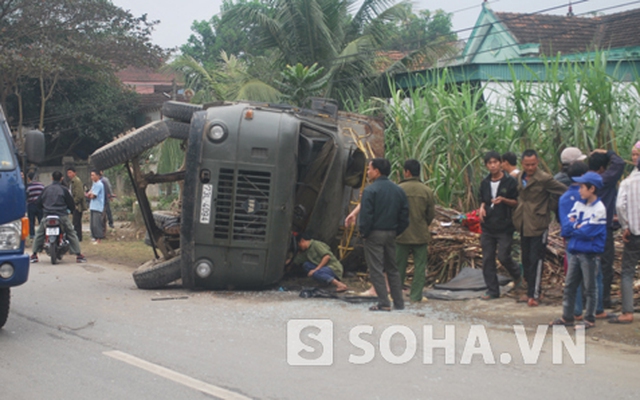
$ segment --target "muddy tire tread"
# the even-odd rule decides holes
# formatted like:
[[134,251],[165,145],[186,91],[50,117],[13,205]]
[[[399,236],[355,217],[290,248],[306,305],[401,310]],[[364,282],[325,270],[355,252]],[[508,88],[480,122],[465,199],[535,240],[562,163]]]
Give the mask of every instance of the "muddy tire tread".
[[128,161],[148,150],[167,139],[170,134],[168,127],[164,121],[155,121],[117,139],[95,151],[91,156],[89,162],[92,167],[99,170],[105,170]]

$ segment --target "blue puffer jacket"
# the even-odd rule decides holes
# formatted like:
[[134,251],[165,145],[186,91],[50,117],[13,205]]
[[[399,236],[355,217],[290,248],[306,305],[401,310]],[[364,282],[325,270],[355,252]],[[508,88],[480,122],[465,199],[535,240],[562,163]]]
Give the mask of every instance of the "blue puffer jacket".
[[[582,200],[576,201],[568,216],[570,224],[566,228],[569,239],[567,246],[567,250],[572,254],[580,253],[595,254],[603,253],[605,245],[607,232],[606,228],[607,214],[605,206],[599,198],[592,203],[588,205]],[[563,226],[563,231],[565,230],[565,226]],[[570,219],[574,219],[572,223]]]

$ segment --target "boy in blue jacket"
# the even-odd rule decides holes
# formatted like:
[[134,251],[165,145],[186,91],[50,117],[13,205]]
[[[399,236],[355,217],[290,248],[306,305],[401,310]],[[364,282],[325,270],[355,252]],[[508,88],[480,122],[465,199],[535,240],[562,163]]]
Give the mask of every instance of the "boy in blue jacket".
[[588,172],[580,177],[572,177],[573,181],[580,183],[579,191],[580,199],[575,202],[573,207],[566,218],[562,218],[562,235],[570,238],[566,250],[571,254],[565,284],[563,299],[563,316],[553,321],[550,325],[574,326],[574,312],[577,289],[581,282],[586,289],[586,310],[583,327],[587,329],[595,326],[596,290],[596,275],[598,258],[604,250],[607,232],[606,227],[607,216],[605,207],[597,195],[597,190],[603,187],[602,178],[596,172]]

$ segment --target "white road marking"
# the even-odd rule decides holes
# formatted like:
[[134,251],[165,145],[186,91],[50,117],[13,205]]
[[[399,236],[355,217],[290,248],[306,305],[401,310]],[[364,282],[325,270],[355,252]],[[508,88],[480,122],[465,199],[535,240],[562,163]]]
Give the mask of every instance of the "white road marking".
[[224,400],[248,400],[250,398],[217,386],[206,383],[163,367],[157,365],[120,351],[105,351],[103,354],[160,376],[204,393],[209,394]]

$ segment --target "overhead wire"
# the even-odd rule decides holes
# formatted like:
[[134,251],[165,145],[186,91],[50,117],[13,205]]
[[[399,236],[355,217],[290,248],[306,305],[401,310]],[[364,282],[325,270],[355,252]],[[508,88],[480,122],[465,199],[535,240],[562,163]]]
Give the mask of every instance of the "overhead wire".
[[[84,110],[76,111],[72,113],[55,115],[45,118],[46,123],[55,122],[92,113],[94,113],[128,103],[128,99],[118,103],[114,103],[101,109],[100,107],[91,106]],[[512,17],[496,21],[497,22],[506,22],[521,19],[533,15],[541,14],[581,3],[587,2],[589,0],[578,0],[538,10],[533,12],[518,14]],[[640,3],[640,0],[636,0],[616,5],[609,6],[576,14],[578,16],[592,14],[628,6]],[[352,76],[348,78],[340,78],[330,81],[335,83],[357,79],[363,80],[363,79],[380,77],[386,74],[386,72],[373,74],[356,76]],[[369,50],[347,56],[343,56],[319,60],[323,62],[328,62],[357,57],[363,54],[376,53],[381,50]],[[494,24],[492,23],[487,23],[476,26],[476,25],[455,30],[450,33],[458,34],[462,32],[472,31],[477,28]],[[517,46],[519,44],[509,44],[488,50],[479,50],[473,53],[472,56],[505,48]],[[456,10],[447,14],[454,14],[483,6],[481,5],[468,7]],[[456,56],[438,60],[441,62],[445,62],[457,59],[460,56]],[[450,35],[441,34],[432,39],[436,39]],[[410,44],[419,42],[419,40],[406,42]],[[406,50],[412,52],[419,51],[420,49]],[[26,121],[34,124],[40,121]],[[71,127],[59,132],[63,132],[72,129]],[[489,33],[489,35],[497,34],[503,32]],[[574,28],[570,28],[563,32],[569,31]],[[488,3],[494,3],[498,0]],[[547,38],[546,35],[541,38]]]
[[[574,16],[581,16],[619,8],[640,3],[640,0],[633,1],[611,6],[604,7],[597,9],[588,11],[577,14]],[[386,72],[381,72],[379,73],[366,75],[354,76],[347,78],[340,78],[332,80],[333,83],[347,81],[352,81],[357,79],[361,80],[369,78],[378,78],[388,73]],[[483,50],[478,50],[471,55],[474,57],[479,54],[488,53],[501,49],[519,46],[519,43],[515,43],[511,44],[508,44],[495,48]],[[437,60],[440,62],[452,61],[458,59],[459,55]],[[547,9],[537,12],[524,14],[519,18],[524,18],[524,16],[528,16],[538,14],[547,10]],[[558,32],[554,32],[541,37],[541,39],[546,39],[554,35],[558,34]],[[561,33],[567,33],[574,29],[574,27],[570,27],[559,32]],[[497,20],[496,23],[505,21],[513,19]],[[475,28],[465,28],[466,30]],[[416,49],[413,51],[417,51],[420,49]],[[407,74],[407,71],[402,72]],[[486,24],[481,25],[485,26]]]

